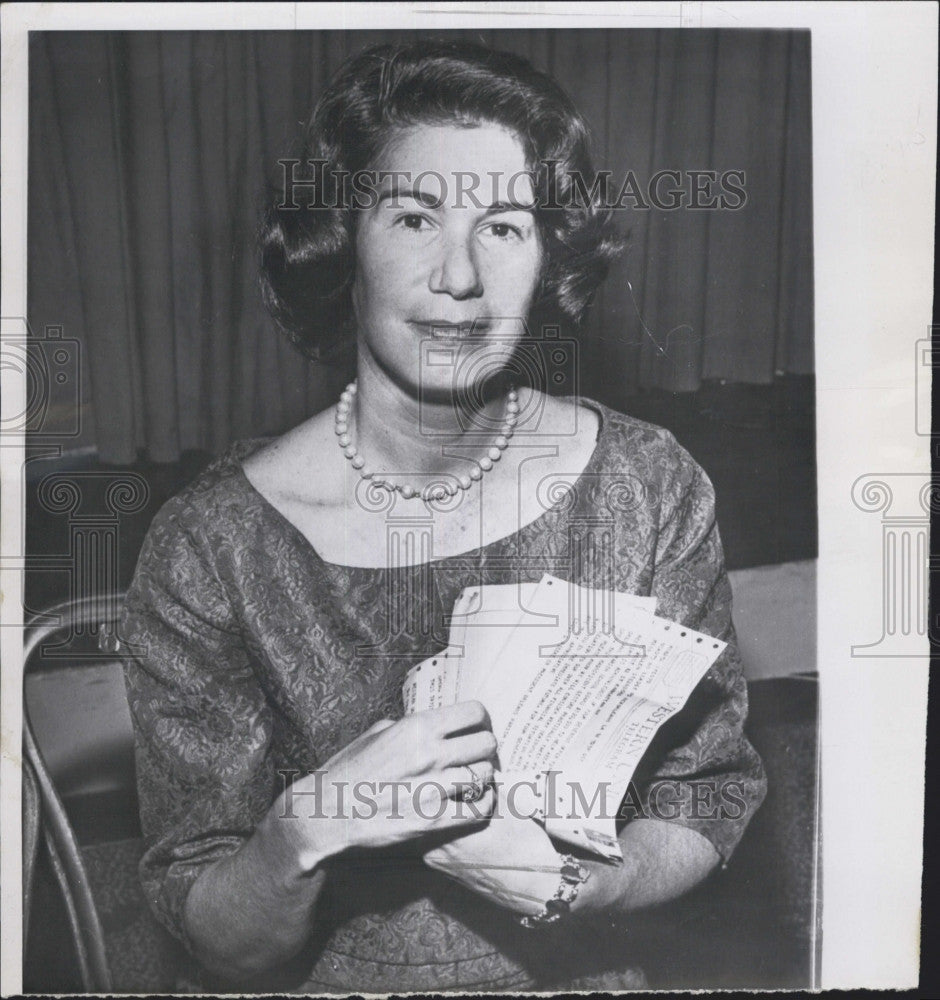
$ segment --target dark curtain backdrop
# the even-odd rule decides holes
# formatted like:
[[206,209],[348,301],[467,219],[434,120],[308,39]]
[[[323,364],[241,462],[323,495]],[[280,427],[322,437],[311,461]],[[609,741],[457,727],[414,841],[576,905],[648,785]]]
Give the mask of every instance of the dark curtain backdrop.
[[453,31],[33,33],[30,47],[29,318],[35,331],[54,323],[82,343],[84,425],[79,443],[94,444],[104,462],[132,462],[141,448],[154,461],[174,461],[187,448],[218,450],[233,439],[283,430],[334,401],[347,374],[305,363],[276,332],[257,291],[254,239],[265,188],[311,107],[343,57],[371,43],[432,35],[469,37],[522,53],[560,80],[592,125],[596,163],[613,171],[615,191],[630,169],[644,186],[657,170],[744,170],[747,204],[738,211],[628,210],[617,213],[631,245],[600,294],[582,340],[582,390],[621,410],[641,387],[690,392],[705,378],[766,385],[779,373],[811,374],[813,355],[809,32],[662,30],[495,30]]

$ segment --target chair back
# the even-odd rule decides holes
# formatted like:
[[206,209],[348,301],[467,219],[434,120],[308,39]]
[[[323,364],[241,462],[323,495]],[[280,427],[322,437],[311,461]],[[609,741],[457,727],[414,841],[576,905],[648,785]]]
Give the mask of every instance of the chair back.
[[26,942],[28,933],[35,867],[40,845],[41,827],[41,800],[38,782],[33,766],[28,758],[23,757],[22,832],[23,889],[23,938]]
[[[34,735],[24,691],[23,703],[24,781],[23,803],[24,851],[24,948],[31,906],[33,874],[41,840],[46,849],[54,877],[61,893],[67,915],[84,989],[89,992],[107,993],[112,991],[112,978],[105,947],[103,930],[78,842]],[[24,638],[24,679],[41,661],[43,646],[55,637],[72,629],[73,624],[106,609],[104,617],[98,624],[99,647],[103,656],[115,655],[120,647],[114,629],[123,597],[121,593],[60,603],[27,622]]]

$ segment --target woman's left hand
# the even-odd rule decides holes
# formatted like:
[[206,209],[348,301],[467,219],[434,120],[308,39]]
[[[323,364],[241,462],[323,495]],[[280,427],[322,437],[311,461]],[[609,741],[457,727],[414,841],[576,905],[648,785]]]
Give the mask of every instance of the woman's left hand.
[[533,915],[544,911],[545,904],[555,893],[559,885],[562,860],[544,829],[536,820],[511,815],[507,812],[497,812],[487,824],[430,850],[423,857],[429,866],[446,874],[495,903],[524,914]]

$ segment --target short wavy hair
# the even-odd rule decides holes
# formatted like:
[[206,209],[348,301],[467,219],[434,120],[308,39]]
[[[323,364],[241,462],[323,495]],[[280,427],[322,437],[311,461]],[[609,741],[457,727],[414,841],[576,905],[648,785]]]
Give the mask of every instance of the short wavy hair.
[[[536,325],[550,322],[577,328],[582,323],[594,294],[623,245],[594,184],[587,124],[558,83],[518,55],[466,42],[424,41],[406,45],[370,47],[344,62],[317,104],[302,136],[301,161],[323,164],[324,193],[334,178],[375,169],[383,150],[403,130],[420,124],[500,125],[520,140],[537,193],[536,221],[543,250],[542,270],[529,322]],[[354,339],[351,292],[355,269],[355,208],[342,198],[322,197],[313,209],[287,204],[284,196],[266,212],[259,240],[262,293],[267,307],[295,345],[309,358],[326,362],[346,360]],[[574,185],[571,177],[579,176],[583,184]]]

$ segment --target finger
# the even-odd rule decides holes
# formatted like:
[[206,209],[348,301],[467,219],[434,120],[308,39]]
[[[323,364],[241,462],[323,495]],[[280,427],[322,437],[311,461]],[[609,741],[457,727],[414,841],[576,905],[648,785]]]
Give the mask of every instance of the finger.
[[439,742],[438,764],[444,768],[461,765],[472,764],[476,761],[491,760],[495,758],[498,747],[496,739],[490,730],[481,730],[467,735],[448,737]]
[[435,824],[440,828],[459,828],[489,822],[493,816],[496,806],[496,795],[492,786],[487,786],[482,797],[475,801],[468,802],[458,799],[448,799],[447,807],[441,819]]
[[479,729],[492,729],[489,714],[481,702],[474,700],[469,701],[461,702],[436,711],[440,713],[438,721],[441,736],[448,736],[457,734],[466,730]]
[[416,788],[412,801],[414,810],[428,825],[428,830],[441,830],[488,820],[495,808],[496,800],[495,792],[491,785],[486,787],[481,798],[473,802],[468,802],[448,796],[448,788],[455,791],[453,783],[442,773],[439,779],[426,781]]
[[442,783],[447,790],[449,798],[463,798],[465,792],[470,790],[475,784],[487,789],[491,788],[494,776],[494,769],[491,761],[481,761],[477,760],[468,765],[446,768],[444,769]]
[[479,762],[472,767],[472,776],[467,767],[445,770],[443,782],[449,798],[464,801],[479,801],[484,793],[492,788],[492,781],[493,773],[491,767],[484,762]]

